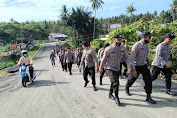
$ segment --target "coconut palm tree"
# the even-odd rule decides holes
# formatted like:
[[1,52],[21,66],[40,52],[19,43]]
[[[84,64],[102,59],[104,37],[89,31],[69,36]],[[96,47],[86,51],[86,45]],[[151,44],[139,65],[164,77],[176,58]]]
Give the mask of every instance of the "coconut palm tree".
[[173,0],[173,3],[170,5],[171,7],[172,8],[168,11],[172,14],[173,18],[173,23],[174,23],[176,16],[177,4],[177,0]]
[[135,7],[132,5],[134,4],[131,5],[126,8],[127,10],[126,9],[127,15],[130,14],[130,25],[131,23],[131,19],[134,15],[133,14],[134,11],[136,11]]
[[68,10],[66,5],[63,5],[60,11],[61,13],[61,15],[60,16],[62,20],[66,21],[67,19],[68,14]]
[[93,10],[94,11],[95,11],[94,24],[93,38],[94,41],[95,33],[95,24],[96,14],[96,10],[99,10],[97,9],[102,8],[102,4],[103,4],[105,3],[101,0],[90,0],[91,4],[92,3],[91,7]]

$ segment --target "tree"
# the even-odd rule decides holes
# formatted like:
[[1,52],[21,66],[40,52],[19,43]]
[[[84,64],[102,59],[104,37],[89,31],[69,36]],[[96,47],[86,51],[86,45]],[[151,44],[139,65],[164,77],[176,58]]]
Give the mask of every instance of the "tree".
[[168,11],[172,14],[173,18],[173,23],[174,23],[176,16],[177,4],[177,0],[173,0],[173,3],[170,5],[171,7],[172,8]]
[[131,19],[134,15],[133,14],[134,11],[136,11],[135,7],[132,5],[134,4],[131,5],[126,8],[127,9],[126,13],[127,11],[127,15],[130,14],[130,25],[131,23]]
[[93,10],[94,11],[95,11],[94,24],[93,37],[93,41],[95,37],[95,24],[96,14],[96,10],[99,10],[97,9],[102,8],[102,4],[103,4],[105,3],[101,0],[90,0],[91,4],[92,3],[91,7]]
[[66,5],[63,5],[60,11],[61,13],[61,15],[60,16],[62,20],[67,21],[68,14],[68,10]]
[[153,15],[155,19],[157,16],[157,11],[154,11]]

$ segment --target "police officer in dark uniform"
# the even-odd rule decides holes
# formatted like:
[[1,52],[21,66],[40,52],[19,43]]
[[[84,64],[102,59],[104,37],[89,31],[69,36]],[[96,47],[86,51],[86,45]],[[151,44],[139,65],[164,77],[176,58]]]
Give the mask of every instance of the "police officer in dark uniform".
[[[103,47],[100,53],[99,52],[99,57],[100,61],[100,63],[103,57],[104,51],[106,48],[107,47],[111,44],[107,43],[103,46]],[[102,81],[104,74],[106,70],[107,69],[103,68],[103,72],[100,72],[100,85],[102,85]]]
[[161,43],[157,45],[156,50],[156,55],[153,61],[152,66],[152,78],[153,82],[157,78],[160,73],[161,70],[164,74],[166,79],[166,93],[170,95],[174,95],[175,94],[170,91],[171,87],[171,79],[172,73],[171,66],[168,61],[168,57],[169,58],[172,47],[170,44],[171,44],[173,38],[174,40],[175,36],[175,35],[170,33],[166,33],[168,34],[165,34],[164,38],[164,42]]
[[[103,69],[106,64],[107,73],[110,79],[111,84],[110,89],[109,98],[115,100],[116,104],[118,104],[120,106],[121,104],[119,100],[118,92],[119,90],[119,83],[120,67],[120,63],[121,59],[123,59],[125,60],[127,65],[128,65],[129,70],[131,69],[128,54],[125,47],[122,44],[121,46],[122,40],[122,35],[120,34],[115,34],[113,38],[114,44],[109,46],[105,49],[103,57],[101,61],[100,68],[100,72],[103,72]],[[113,93],[114,91],[115,96],[114,98]]]
[[151,79],[150,72],[146,64],[146,61],[149,66],[151,65],[151,63],[149,57],[148,58],[149,47],[148,43],[150,42],[152,36],[153,36],[150,32],[146,31],[142,33],[142,39],[134,44],[132,48],[131,57],[131,62],[132,74],[131,78],[127,81],[126,86],[126,93],[129,97],[131,95],[129,91],[129,86],[130,88],[137,79],[140,73],[141,74],[143,75],[143,79],[145,83],[145,87],[144,88],[147,94],[146,102],[147,101],[153,104],[157,103],[151,98],[152,88],[152,83]]
[[[89,45],[88,42],[84,41],[82,44],[82,46],[84,50],[82,57],[80,67],[79,65],[79,70],[81,70],[81,68],[85,61],[85,67],[83,71],[83,75],[84,77],[85,83],[84,87],[86,87],[89,82],[88,79],[88,74],[90,74],[92,80],[93,90],[96,91],[97,91],[97,89],[95,85],[96,85],[95,76],[95,65],[96,63],[96,71],[97,71],[99,70],[98,65],[98,59],[97,59],[95,51],[93,51],[90,47],[89,49]],[[94,62],[95,60],[95,63]]]

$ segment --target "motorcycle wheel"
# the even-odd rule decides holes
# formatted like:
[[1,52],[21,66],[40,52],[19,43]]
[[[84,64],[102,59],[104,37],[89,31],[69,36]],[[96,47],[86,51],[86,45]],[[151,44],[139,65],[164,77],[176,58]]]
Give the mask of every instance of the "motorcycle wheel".
[[22,86],[25,87],[26,87],[26,80],[25,82],[22,78]]

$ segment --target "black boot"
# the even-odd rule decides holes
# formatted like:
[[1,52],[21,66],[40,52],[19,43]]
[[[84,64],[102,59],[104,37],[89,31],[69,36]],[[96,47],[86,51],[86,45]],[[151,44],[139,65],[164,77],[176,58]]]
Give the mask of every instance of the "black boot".
[[93,90],[95,91],[99,90],[94,86],[93,85]]
[[170,89],[166,89],[166,94],[168,94],[174,96],[175,94],[170,91]]
[[149,103],[156,104],[156,100],[155,102],[151,97],[150,94],[147,94],[146,102],[147,100]]
[[125,90],[125,92],[127,96],[131,96],[130,92],[129,91],[129,87],[126,87]]
[[100,77],[100,85],[102,85],[102,79]]
[[113,93],[109,93],[109,98],[113,100],[115,100],[115,97],[111,94]]
[[122,74],[126,77],[127,77],[129,76],[125,73]]
[[118,104],[119,107],[121,105],[120,101],[118,97],[115,98],[115,103]]
[[85,81],[85,83],[84,87],[86,87],[89,82],[90,81]]
[[70,75],[72,75],[72,72],[70,72]]

